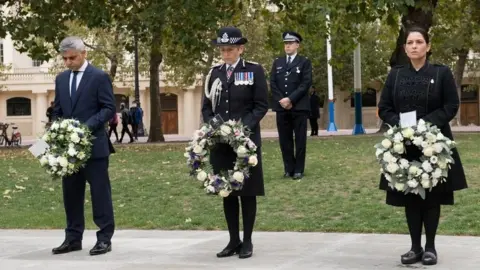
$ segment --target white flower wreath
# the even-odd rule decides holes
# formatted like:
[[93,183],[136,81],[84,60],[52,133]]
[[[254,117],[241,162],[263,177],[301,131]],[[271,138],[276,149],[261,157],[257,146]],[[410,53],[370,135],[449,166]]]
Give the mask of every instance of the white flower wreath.
[[[198,130],[194,132],[193,139],[189,144],[184,155],[187,159],[187,164],[191,170],[190,174],[199,181],[203,183],[203,186],[208,194],[218,194],[223,197],[227,197],[233,190],[242,190],[245,179],[250,178],[249,169],[257,165],[258,161],[256,151],[257,147],[253,141],[249,138],[250,132],[242,125],[241,121],[238,122],[230,120],[221,125],[218,129],[214,129],[210,124],[205,124]],[[227,143],[233,148],[237,155],[237,158],[233,170],[223,171],[218,174],[213,173],[209,164],[210,148],[218,143]]]
[[[403,128],[396,126],[392,127],[384,134],[385,138],[379,143],[375,145],[377,160],[381,166],[380,172],[384,175],[391,188],[406,193],[410,193],[419,194],[424,200],[426,188],[430,190],[440,182],[445,182],[447,178],[450,165],[454,163],[451,149],[455,148],[455,142],[444,136],[437,127],[421,119],[416,126],[412,127]],[[413,145],[419,148],[423,154],[420,158],[420,161],[409,161],[402,156],[406,153],[406,146]]]
[[41,167],[45,168],[47,173],[51,175],[53,179],[57,179],[71,175],[76,172],[81,168],[84,167],[91,154],[92,142],[93,137],[88,127],[77,120],[71,119],[59,119],[52,124],[42,138],[49,146],[45,153],[39,156],[38,157]]

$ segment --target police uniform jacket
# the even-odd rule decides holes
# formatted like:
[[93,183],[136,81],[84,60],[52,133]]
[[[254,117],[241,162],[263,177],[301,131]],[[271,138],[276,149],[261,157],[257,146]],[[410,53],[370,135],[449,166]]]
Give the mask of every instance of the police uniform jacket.
[[[252,131],[250,138],[257,146],[258,165],[252,168],[250,177],[244,181],[244,185],[241,191],[237,192],[232,192],[230,196],[259,196],[264,195],[263,174],[262,168],[261,149],[260,120],[264,117],[268,110],[268,88],[263,67],[256,63],[247,61],[240,59],[228,80],[227,79],[226,64],[216,66],[211,69],[211,77],[207,83],[210,90],[213,83],[218,77],[221,81],[222,89],[218,104],[212,104],[212,101],[205,96],[203,100],[202,111],[203,120],[207,123],[217,114],[221,116],[224,121],[233,120],[239,120]],[[210,153],[210,162],[216,174],[220,169],[232,169],[236,158],[236,154],[228,144],[222,144],[214,147]],[[236,84],[235,81],[238,82],[248,80],[249,76],[253,80],[253,84]],[[214,113],[211,106],[215,106],[215,111]]]
[[292,103],[292,111],[310,111],[309,94],[309,90],[312,84],[312,68],[311,61],[305,57],[297,54],[291,63],[287,66],[287,60],[286,56],[277,58],[273,63],[270,78],[270,85],[272,93],[272,110],[277,112],[286,111],[278,102],[283,98],[288,97]]
[[[447,66],[427,62],[421,69],[416,71],[411,64],[392,68],[388,76],[382,92],[379,104],[379,116],[386,123],[393,126],[399,124],[400,120],[399,114],[416,110],[417,120],[422,119],[440,128],[443,135],[453,140],[453,136],[449,123],[455,116],[459,108],[459,99],[454,78],[451,71]],[[427,190],[427,201],[429,198],[436,199],[434,203],[447,204],[453,204],[453,191],[467,188],[467,183],[458,151],[454,147],[452,156],[454,160],[445,183],[440,183],[429,192]],[[380,182],[380,189],[387,190],[387,203],[399,206],[405,205],[410,197],[420,198],[420,195],[412,194],[406,196],[399,192],[401,195],[394,196],[388,182],[382,174]],[[415,146],[411,149],[407,149],[406,159],[410,160],[417,159],[423,154]]]

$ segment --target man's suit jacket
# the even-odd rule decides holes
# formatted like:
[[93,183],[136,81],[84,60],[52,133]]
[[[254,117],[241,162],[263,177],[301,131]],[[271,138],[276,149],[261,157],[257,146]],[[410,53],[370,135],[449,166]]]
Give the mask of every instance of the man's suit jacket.
[[285,56],[277,58],[273,63],[270,75],[270,86],[272,93],[272,111],[281,112],[287,111],[278,102],[283,98],[288,97],[292,103],[292,111],[310,111],[309,96],[308,92],[312,84],[312,66],[311,61],[307,58],[297,54],[291,63],[287,66]]
[[68,70],[61,73],[56,77],[55,84],[55,95],[53,115],[53,120],[60,118],[66,119],[71,118],[76,119],[88,126],[94,137],[91,158],[103,158],[109,156],[114,150],[106,131],[105,125],[113,116],[115,112],[115,100],[113,92],[112,83],[107,73],[106,73],[88,63],[74,96],[70,98],[70,75],[72,71]]

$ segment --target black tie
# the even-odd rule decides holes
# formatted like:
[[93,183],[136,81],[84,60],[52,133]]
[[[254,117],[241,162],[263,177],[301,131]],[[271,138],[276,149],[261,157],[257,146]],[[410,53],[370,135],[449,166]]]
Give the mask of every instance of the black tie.
[[71,98],[73,98],[76,92],[77,88],[77,73],[78,75],[79,71],[73,71],[73,76],[71,88]]
[[287,66],[291,64],[291,56],[288,56],[287,61]]

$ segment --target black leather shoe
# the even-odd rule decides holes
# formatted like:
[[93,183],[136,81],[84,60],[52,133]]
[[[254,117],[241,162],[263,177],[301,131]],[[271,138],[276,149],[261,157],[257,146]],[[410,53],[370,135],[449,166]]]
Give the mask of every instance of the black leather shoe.
[[418,262],[422,260],[422,257],[424,253],[423,249],[422,249],[417,253],[416,253],[412,250],[402,255],[401,256],[401,260],[402,264],[413,264]]
[[222,251],[216,254],[216,255],[218,258],[229,257],[235,255],[235,254],[239,254],[241,249],[242,249],[242,241],[235,246],[236,247],[230,248],[229,246],[225,247]]
[[95,245],[90,251],[90,255],[95,256],[93,255],[97,255],[106,254],[106,253],[111,251],[112,249],[111,243],[103,242],[104,241],[100,241],[95,244]]
[[423,255],[422,260],[422,264],[425,265],[436,265],[437,263],[437,255],[434,253],[430,251],[426,251]]
[[65,240],[60,246],[52,249],[52,253],[55,254],[60,254],[69,253],[69,252],[82,250],[82,245],[81,241],[75,241]]
[[239,256],[240,259],[248,258],[252,256],[253,252],[253,244],[251,243],[244,243],[240,251]]
[[293,175],[293,173],[291,173],[285,172],[284,174],[284,178],[291,178]]
[[293,179],[297,180],[303,178],[303,173],[296,173],[293,175]]

